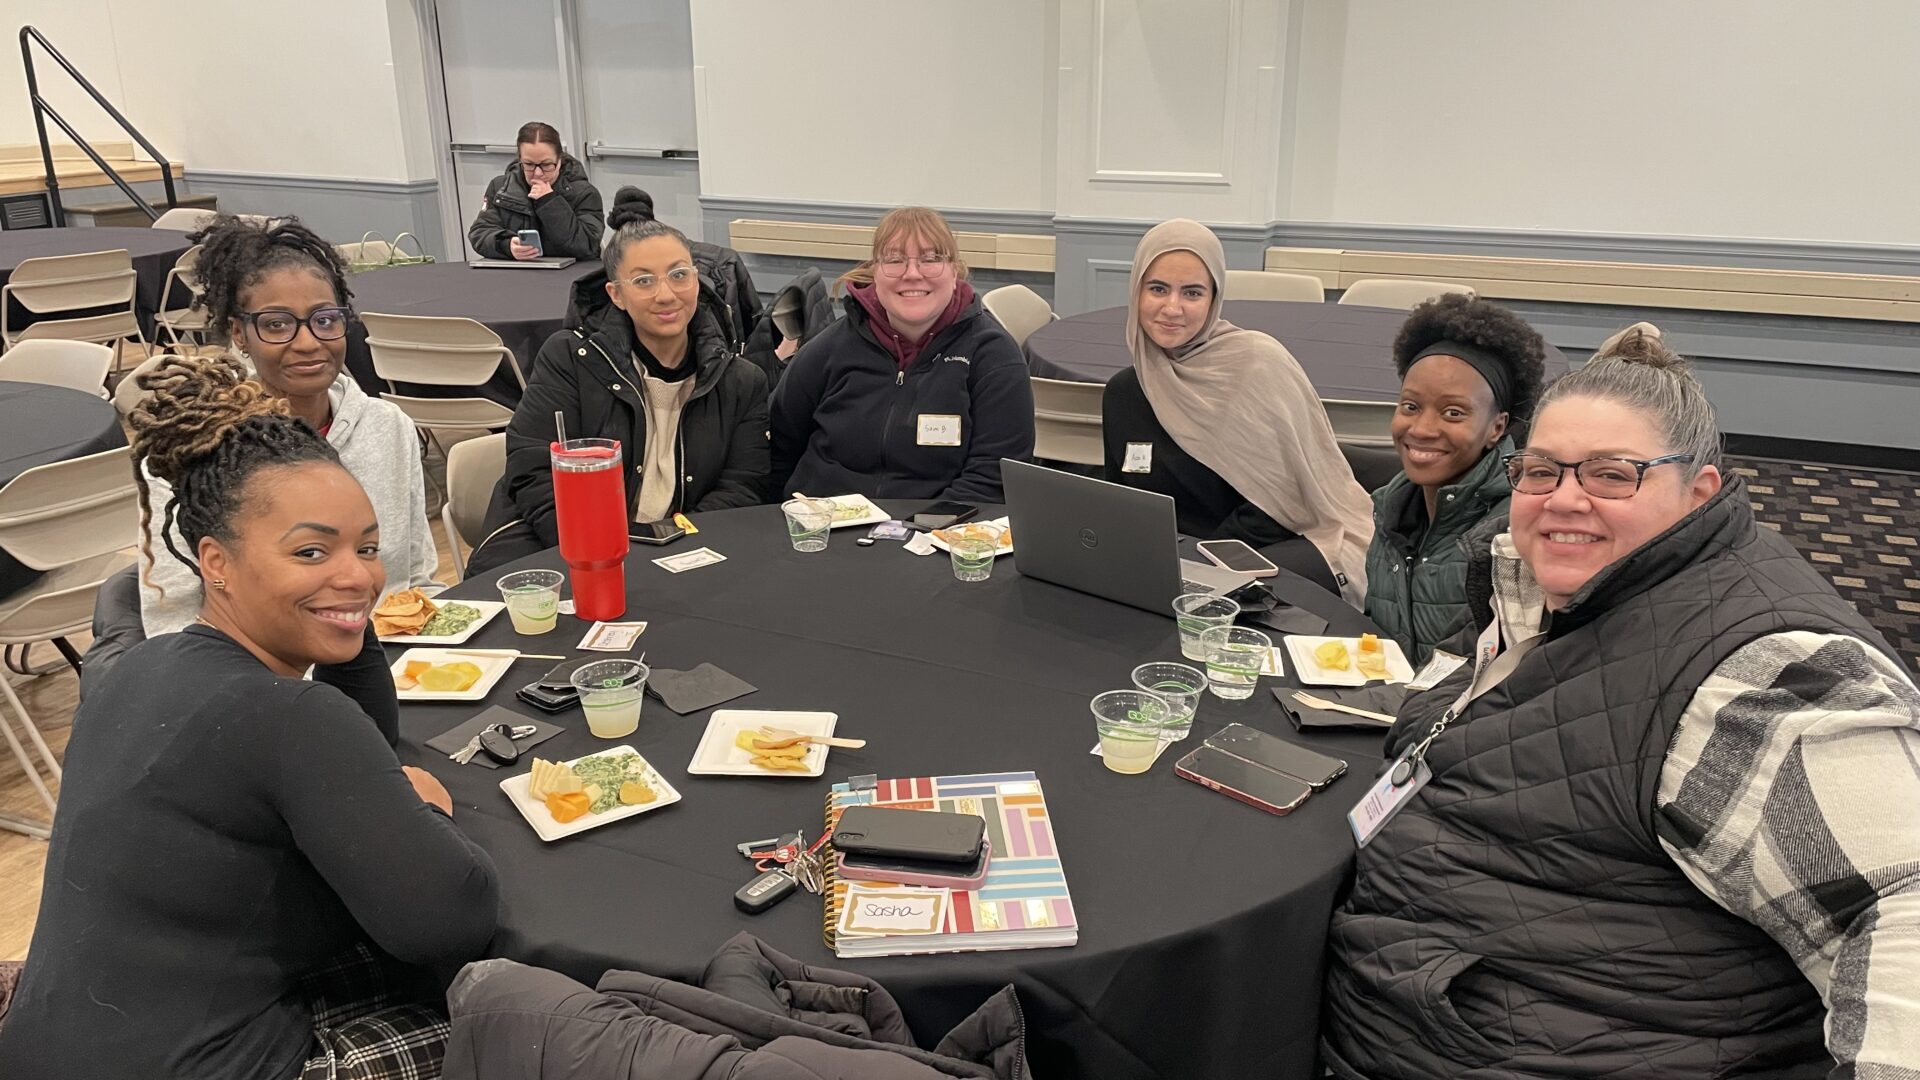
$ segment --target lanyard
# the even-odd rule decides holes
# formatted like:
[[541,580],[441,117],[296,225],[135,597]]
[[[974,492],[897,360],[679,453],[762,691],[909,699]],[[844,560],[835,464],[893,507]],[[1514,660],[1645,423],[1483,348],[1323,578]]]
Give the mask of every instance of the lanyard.
[[1419,769],[1432,742],[1457,718],[1465,712],[1471,702],[1497,686],[1507,678],[1544,635],[1539,633],[1517,642],[1502,652],[1500,620],[1496,611],[1495,617],[1476,642],[1474,675],[1468,687],[1434,724],[1428,733],[1396,762],[1391,772],[1391,782],[1396,787],[1407,783]]

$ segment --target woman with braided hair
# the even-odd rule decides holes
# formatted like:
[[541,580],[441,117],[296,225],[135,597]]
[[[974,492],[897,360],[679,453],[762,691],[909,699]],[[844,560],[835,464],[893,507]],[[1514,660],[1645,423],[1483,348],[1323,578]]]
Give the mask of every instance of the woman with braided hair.
[[[334,449],[230,358],[172,361],[146,378],[153,395],[130,416],[139,473],[164,480],[175,494],[160,510],[166,560],[188,564],[207,584],[193,625],[135,646],[105,675],[76,715],[35,935],[25,973],[0,1033],[0,1074],[12,1080],[43,1078],[277,1078],[327,1076],[348,1050],[395,1064],[353,1076],[438,1076],[445,1016],[407,993],[409,965],[450,967],[479,956],[495,929],[498,895],[493,864],[452,822],[449,795],[429,774],[403,766],[359,707],[331,686],[301,680],[305,668],[354,658],[383,582],[381,529],[373,507]],[[156,505],[143,480],[143,510]]]
[[[251,368],[255,379],[270,395],[286,400],[290,414],[322,436],[371,499],[381,526],[383,567],[391,590],[432,584],[438,556],[428,525],[424,482],[414,424],[395,404],[370,397],[343,371],[351,311],[344,265],[334,248],[292,217],[261,224],[222,215],[191,239],[203,246],[199,262],[204,291],[195,303],[207,310],[210,325]],[[142,571],[141,614],[146,636],[179,630],[192,619],[200,603],[200,582],[177,560],[157,557],[181,542],[178,536],[157,537],[147,531]],[[164,479],[148,474],[155,510],[165,506],[173,493]]]

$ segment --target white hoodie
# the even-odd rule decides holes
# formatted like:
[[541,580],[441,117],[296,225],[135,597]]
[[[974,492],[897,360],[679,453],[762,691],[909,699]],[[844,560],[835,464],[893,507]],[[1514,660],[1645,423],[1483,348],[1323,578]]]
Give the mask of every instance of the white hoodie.
[[[368,396],[349,375],[342,374],[330,390],[333,418],[326,437],[351,475],[361,484],[374,508],[380,531],[380,558],[386,572],[385,592],[432,584],[438,557],[426,514],[425,484],[414,423],[395,404]],[[145,633],[150,637],[180,630],[194,620],[202,604],[201,584],[192,571],[172,555],[158,536],[142,535],[154,559],[141,584],[141,610]],[[155,522],[159,521],[173,493],[169,484],[145,472]],[[171,536],[176,546],[191,555],[175,526]]]

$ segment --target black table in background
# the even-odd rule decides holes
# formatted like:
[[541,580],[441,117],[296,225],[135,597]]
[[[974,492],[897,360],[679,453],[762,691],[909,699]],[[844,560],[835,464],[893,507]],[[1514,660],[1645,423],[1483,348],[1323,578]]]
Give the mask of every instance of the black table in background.
[[[160,305],[160,292],[168,272],[190,245],[186,233],[177,230],[121,227],[71,227],[65,228],[0,231],[0,285],[4,285],[17,265],[24,259],[124,249],[129,252],[136,275],[135,313],[152,341],[153,318]],[[35,321],[36,317],[10,299],[12,326],[23,326]]]
[[[1401,383],[1392,363],[1391,344],[1409,313],[1403,310],[1331,303],[1241,300],[1224,302],[1223,317],[1238,327],[1265,332],[1280,341],[1299,362],[1318,394],[1327,400],[1396,401]],[[1124,340],[1125,308],[1115,307],[1064,318],[1037,329],[1025,343],[1031,374],[1037,377],[1103,383],[1132,362]],[[1546,350],[1546,375],[1549,380],[1569,370],[1565,356],[1550,344]]]
[[[356,311],[419,316],[461,316],[478,321],[494,331],[517,358],[523,375],[531,378],[533,358],[546,339],[562,327],[575,281],[599,268],[599,262],[588,259],[559,270],[505,269],[476,269],[465,263],[441,263],[380,268],[356,273],[348,279]],[[349,341],[347,367],[368,394],[376,394],[389,388],[375,375],[363,328],[356,325]],[[510,408],[518,404],[522,388],[504,362],[481,394]],[[400,390],[420,397],[473,396],[463,388],[406,386]]]
[[[72,389],[20,382],[0,381],[0,488],[32,468],[115,449],[127,443],[116,412],[110,401]],[[9,596],[35,579],[41,573],[24,566],[4,551],[0,551],[0,597]]]
[[[1344,817],[1379,764],[1378,734],[1298,736],[1267,689],[1292,681],[1269,679],[1245,702],[1203,697],[1192,738],[1169,749],[1147,775],[1119,776],[1088,753],[1096,739],[1087,702],[1097,691],[1126,687],[1138,662],[1179,658],[1174,620],[1022,577],[1005,556],[987,583],[956,582],[945,554],[917,558],[890,542],[858,548],[859,528],[839,530],[823,554],[792,552],[777,508],[763,507],[696,516],[701,533],[665,549],[636,546],[628,564],[628,619],[650,623],[638,646],[652,665],[683,670],[709,660],[760,688],[723,708],[835,710],[841,734],[871,740],[864,750],[833,750],[821,779],[690,777],[685,770],[710,714],[677,717],[652,700],[630,740],[684,795],[680,804],[544,845],[497,788],[510,771],[456,766],[422,744],[475,714],[482,704],[416,704],[403,707],[401,758],[438,774],[454,797],[458,823],[494,856],[503,878],[502,925],[492,950],[593,984],[607,968],[626,968],[689,981],[726,937],[745,929],[809,963],[856,969],[881,980],[899,999],[925,1046],[1008,981],[1020,990],[1036,1076],[1306,1078],[1314,1067],[1325,931],[1354,854]],[[830,783],[858,773],[905,777],[1032,769],[1041,777],[1081,929],[1074,948],[839,960],[822,944],[820,899],[801,895],[756,918],[736,912],[729,897],[752,873],[732,845],[800,827],[817,836]],[[1173,762],[1209,733],[1238,720],[1347,758],[1351,772],[1287,817],[1274,817],[1173,776]],[[499,617],[469,644],[573,655],[587,624],[565,615],[551,635],[522,639]],[[1275,589],[1348,635],[1371,628],[1363,616],[1302,579],[1286,576]],[[600,749],[576,710],[553,717],[569,729],[537,751],[560,761]],[[673,576],[649,560],[705,545],[728,561]],[[523,661],[485,703],[515,707],[512,690],[536,678],[549,662]],[[454,589],[448,596],[495,597],[492,574]],[[515,566],[563,565],[553,551]]]

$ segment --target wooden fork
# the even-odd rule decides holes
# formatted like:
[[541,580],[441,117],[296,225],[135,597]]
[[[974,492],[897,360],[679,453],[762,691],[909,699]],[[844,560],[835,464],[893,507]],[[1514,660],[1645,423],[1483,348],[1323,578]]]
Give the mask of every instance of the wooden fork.
[[1386,714],[1359,709],[1303,692],[1295,691],[1291,696],[1300,703],[1312,708],[1352,715],[1390,725],[1396,722],[1396,718]]
[[760,727],[757,732],[765,741],[774,742],[792,740],[799,742],[852,749],[864,748],[868,740],[840,738],[808,734],[775,727]]

